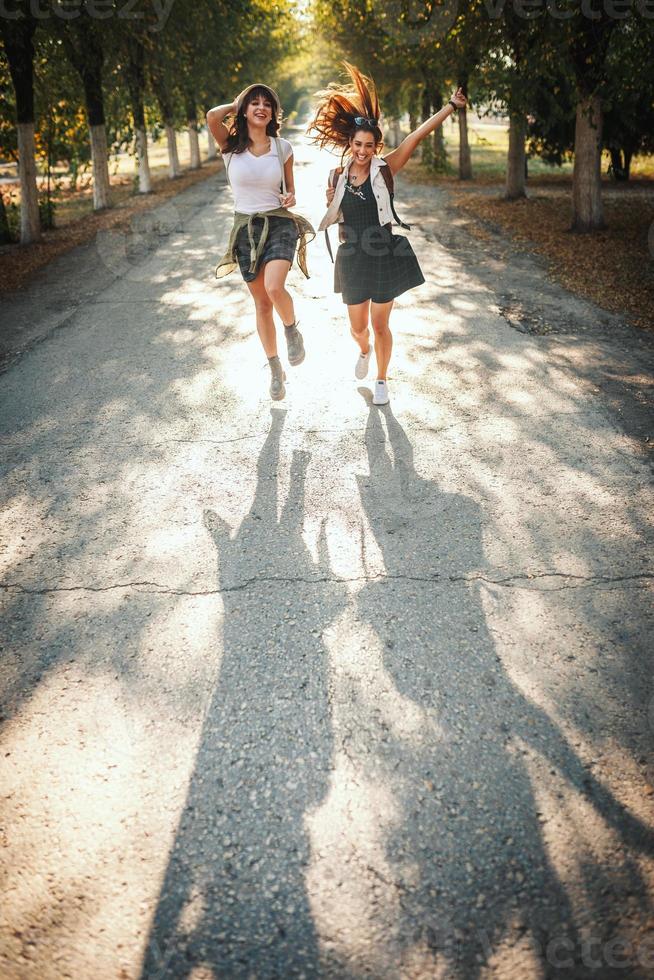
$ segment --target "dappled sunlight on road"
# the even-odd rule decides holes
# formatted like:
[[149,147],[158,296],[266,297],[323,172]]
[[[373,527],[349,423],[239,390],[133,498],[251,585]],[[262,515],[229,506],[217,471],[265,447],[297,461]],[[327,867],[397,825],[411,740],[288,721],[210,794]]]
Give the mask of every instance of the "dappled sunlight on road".
[[[35,946],[9,932],[39,976],[203,977],[345,976],[477,978],[512,974],[539,976],[548,966],[531,945],[565,933],[577,948],[590,923],[601,922],[603,940],[630,935],[619,910],[634,907],[634,930],[650,917],[654,851],[642,761],[647,734],[643,631],[649,615],[645,585],[647,481],[620,421],[569,367],[564,347],[511,329],[499,313],[499,297],[436,234],[447,222],[420,188],[406,189],[413,241],[429,282],[397,302],[389,408],[371,406],[371,382],[352,378],[356,354],[340,299],[330,292],[332,267],[321,239],[309,247],[310,280],[290,275],[308,355],[300,368],[287,368],[287,399],[273,406],[249,294],[237,278],[216,282],[212,271],[224,245],[231,204],[222,184],[213,179],[188,191],[137,262],[119,237],[97,244],[118,277],[3,377],[2,406],[5,492],[2,522],[6,792],[4,801],[10,930],[34,929]],[[316,220],[329,161],[299,144],[300,209]]]

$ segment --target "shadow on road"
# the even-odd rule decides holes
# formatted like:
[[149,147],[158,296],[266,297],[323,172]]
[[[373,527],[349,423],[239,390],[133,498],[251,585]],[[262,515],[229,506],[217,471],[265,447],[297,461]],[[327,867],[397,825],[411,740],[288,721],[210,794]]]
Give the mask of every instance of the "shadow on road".
[[[418,965],[430,975],[464,980],[481,975],[488,960],[527,937],[521,968],[572,977],[613,975],[600,945],[618,937],[629,942],[616,902],[630,895],[641,910],[653,908],[638,862],[624,853],[626,848],[651,856],[654,852],[654,837],[584,766],[553,720],[515,685],[503,667],[486,624],[476,573],[466,581],[462,569],[484,569],[480,508],[470,497],[442,492],[437,483],[420,477],[414,469],[412,446],[389,406],[380,412],[370,405],[365,438],[370,475],[359,479],[361,501],[386,567],[386,578],[370,581],[358,594],[358,618],[374,627],[383,643],[383,667],[404,703],[418,706],[426,721],[435,716],[434,736],[388,739],[381,733],[372,754],[383,754],[385,767],[374,776],[390,785],[403,817],[387,836],[387,865],[399,897],[396,935],[403,948],[403,969]],[[581,821],[609,827],[621,857],[611,866],[583,846],[574,827]],[[561,848],[566,824],[572,845],[580,848],[579,866],[570,876],[584,893],[586,906],[581,916],[561,874]],[[371,757],[371,746],[358,739],[360,766],[365,771]]]
[[[364,438],[370,474],[359,478],[361,500],[372,538],[384,557],[385,576],[370,577],[351,604],[342,582],[332,578],[323,529],[315,562],[303,541],[304,483],[310,455],[293,453],[289,494],[278,520],[278,464],[284,413],[276,413],[257,463],[257,487],[252,507],[234,535],[218,515],[208,510],[204,521],[214,540],[225,609],[222,659],[215,696],[207,712],[192,780],[165,876],[143,966],[142,978],[207,976],[275,978],[298,976],[476,978],[492,958],[528,975],[598,976],[588,964],[602,943],[626,934],[616,898],[629,894],[642,912],[651,903],[636,860],[624,854],[610,867],[579,838],[581,821],[609,827],[618,848],[654,854],[651,835],[584,766],[555,723],[513,683],[500,662],[484,614],[479,577],[464,572],[484,567],[480,507],[469,497],[445,492],[415,471],[412,445],[390,409],[370,408]],[[353,617],[344,647],[332,626]],[[560,867],[569,861],[570,882],[577,878],[574,901]],[[572,848],[566,858],[564,841],[567,822]],[[581,892],[587,905],[581,915],[577,901]],[[584,947],[589,928],[594,948]]]
[[[257,462],[257,489],[251,508],[234,535],[216,512],[205,511],[205,524],[215,543],[219,585],[225,590],[221,664],[215,694],[206,715],[193,776],[165,878],[143,969],[143,977],[186,977],[199,963],[223,977],[316,975],[319,956],[317,939],[305,889],[304,873],[308,860],[308,846],[303,823],[304,813],[320,801],[326,790],[332,749],[326,677],[327,663],[320,632],[338,613],[343,601],[343,586],[330,581],[324,538],[319,543],[319,558],[316,564],[303,541],[304,485],[310,454],[296,451],[292,456],[290,489],[280,517],[277,510],[279,446],[285,413],[274,411],[271,428]],[[320,583],[318,596],[312,580]]]

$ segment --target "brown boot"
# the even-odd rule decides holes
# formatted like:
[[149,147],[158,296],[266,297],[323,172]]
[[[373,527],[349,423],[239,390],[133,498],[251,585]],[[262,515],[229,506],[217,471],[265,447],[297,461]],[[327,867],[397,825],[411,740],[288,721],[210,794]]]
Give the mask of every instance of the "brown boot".
[[279,358],[276,354],[276,356],[269,358],[269,362],[271,373],[270,393],[271,399],[275,401],[282,400],[285,396],[286,392],[284,382],[286,378]]

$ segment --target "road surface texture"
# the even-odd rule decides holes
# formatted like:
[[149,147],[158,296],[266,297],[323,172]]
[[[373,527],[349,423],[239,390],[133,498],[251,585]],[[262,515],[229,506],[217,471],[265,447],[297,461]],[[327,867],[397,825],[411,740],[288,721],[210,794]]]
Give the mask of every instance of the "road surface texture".
[[[397,201],[428,282],[396,303],[390,407],[373,408],[369,384],[353,381],[355,354],[322,240],[310,246],[311,280],[291,274],[308,358],[289,375],[286,401],[273,405],[249,296],[237,274],[218,283],[212,273],[227,238],[232,197],[215,175],[137,221],[130,237],[111,233],[48,266],[28,292],[3,301],[5,369],[0,379],[3,461],[2,977],[46,980],[348,978],[645,978],[654,970],[654,860],[651,483],[644,452],[651,422],[644,396],[654,361],[651,339],[549,282],[543,263],[495,236],[483,244],[472,237],[443,190],[401,183]],[[318,221],[330,160],[296,140],[298,209]]]

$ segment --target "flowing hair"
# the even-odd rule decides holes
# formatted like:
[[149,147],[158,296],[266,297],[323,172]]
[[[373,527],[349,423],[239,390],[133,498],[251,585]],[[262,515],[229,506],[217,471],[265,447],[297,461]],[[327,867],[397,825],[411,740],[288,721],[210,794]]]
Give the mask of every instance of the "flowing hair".
[[[318,103],[314,117],[307,131],[313,135],[311,140],[322,148],[341,149],[343,158],[348,149],[350,141],[356,132],[362,130],[373,133],[377,151],[383,147],[383,136],[379,125],[380,109],[378,97],[374,81],[362,74],[356,66],[344,61],[343,64],[351,82],[341,85],[332,83],[324,90],[317,93]],[[356,122],[360,117],[363,121]]]
[[246,116],[246,112],[249,105],[255,98],[262,96],[272,103],[272,118],[266,128],[266,135],[276,137],[279,131],[282,115],[281,106],[271,90],[264,86],[257,86],[250,91],[239,108],[229,128],[227,140],[224,152],[237,154],[242,153],[248,148],[250,142]]

